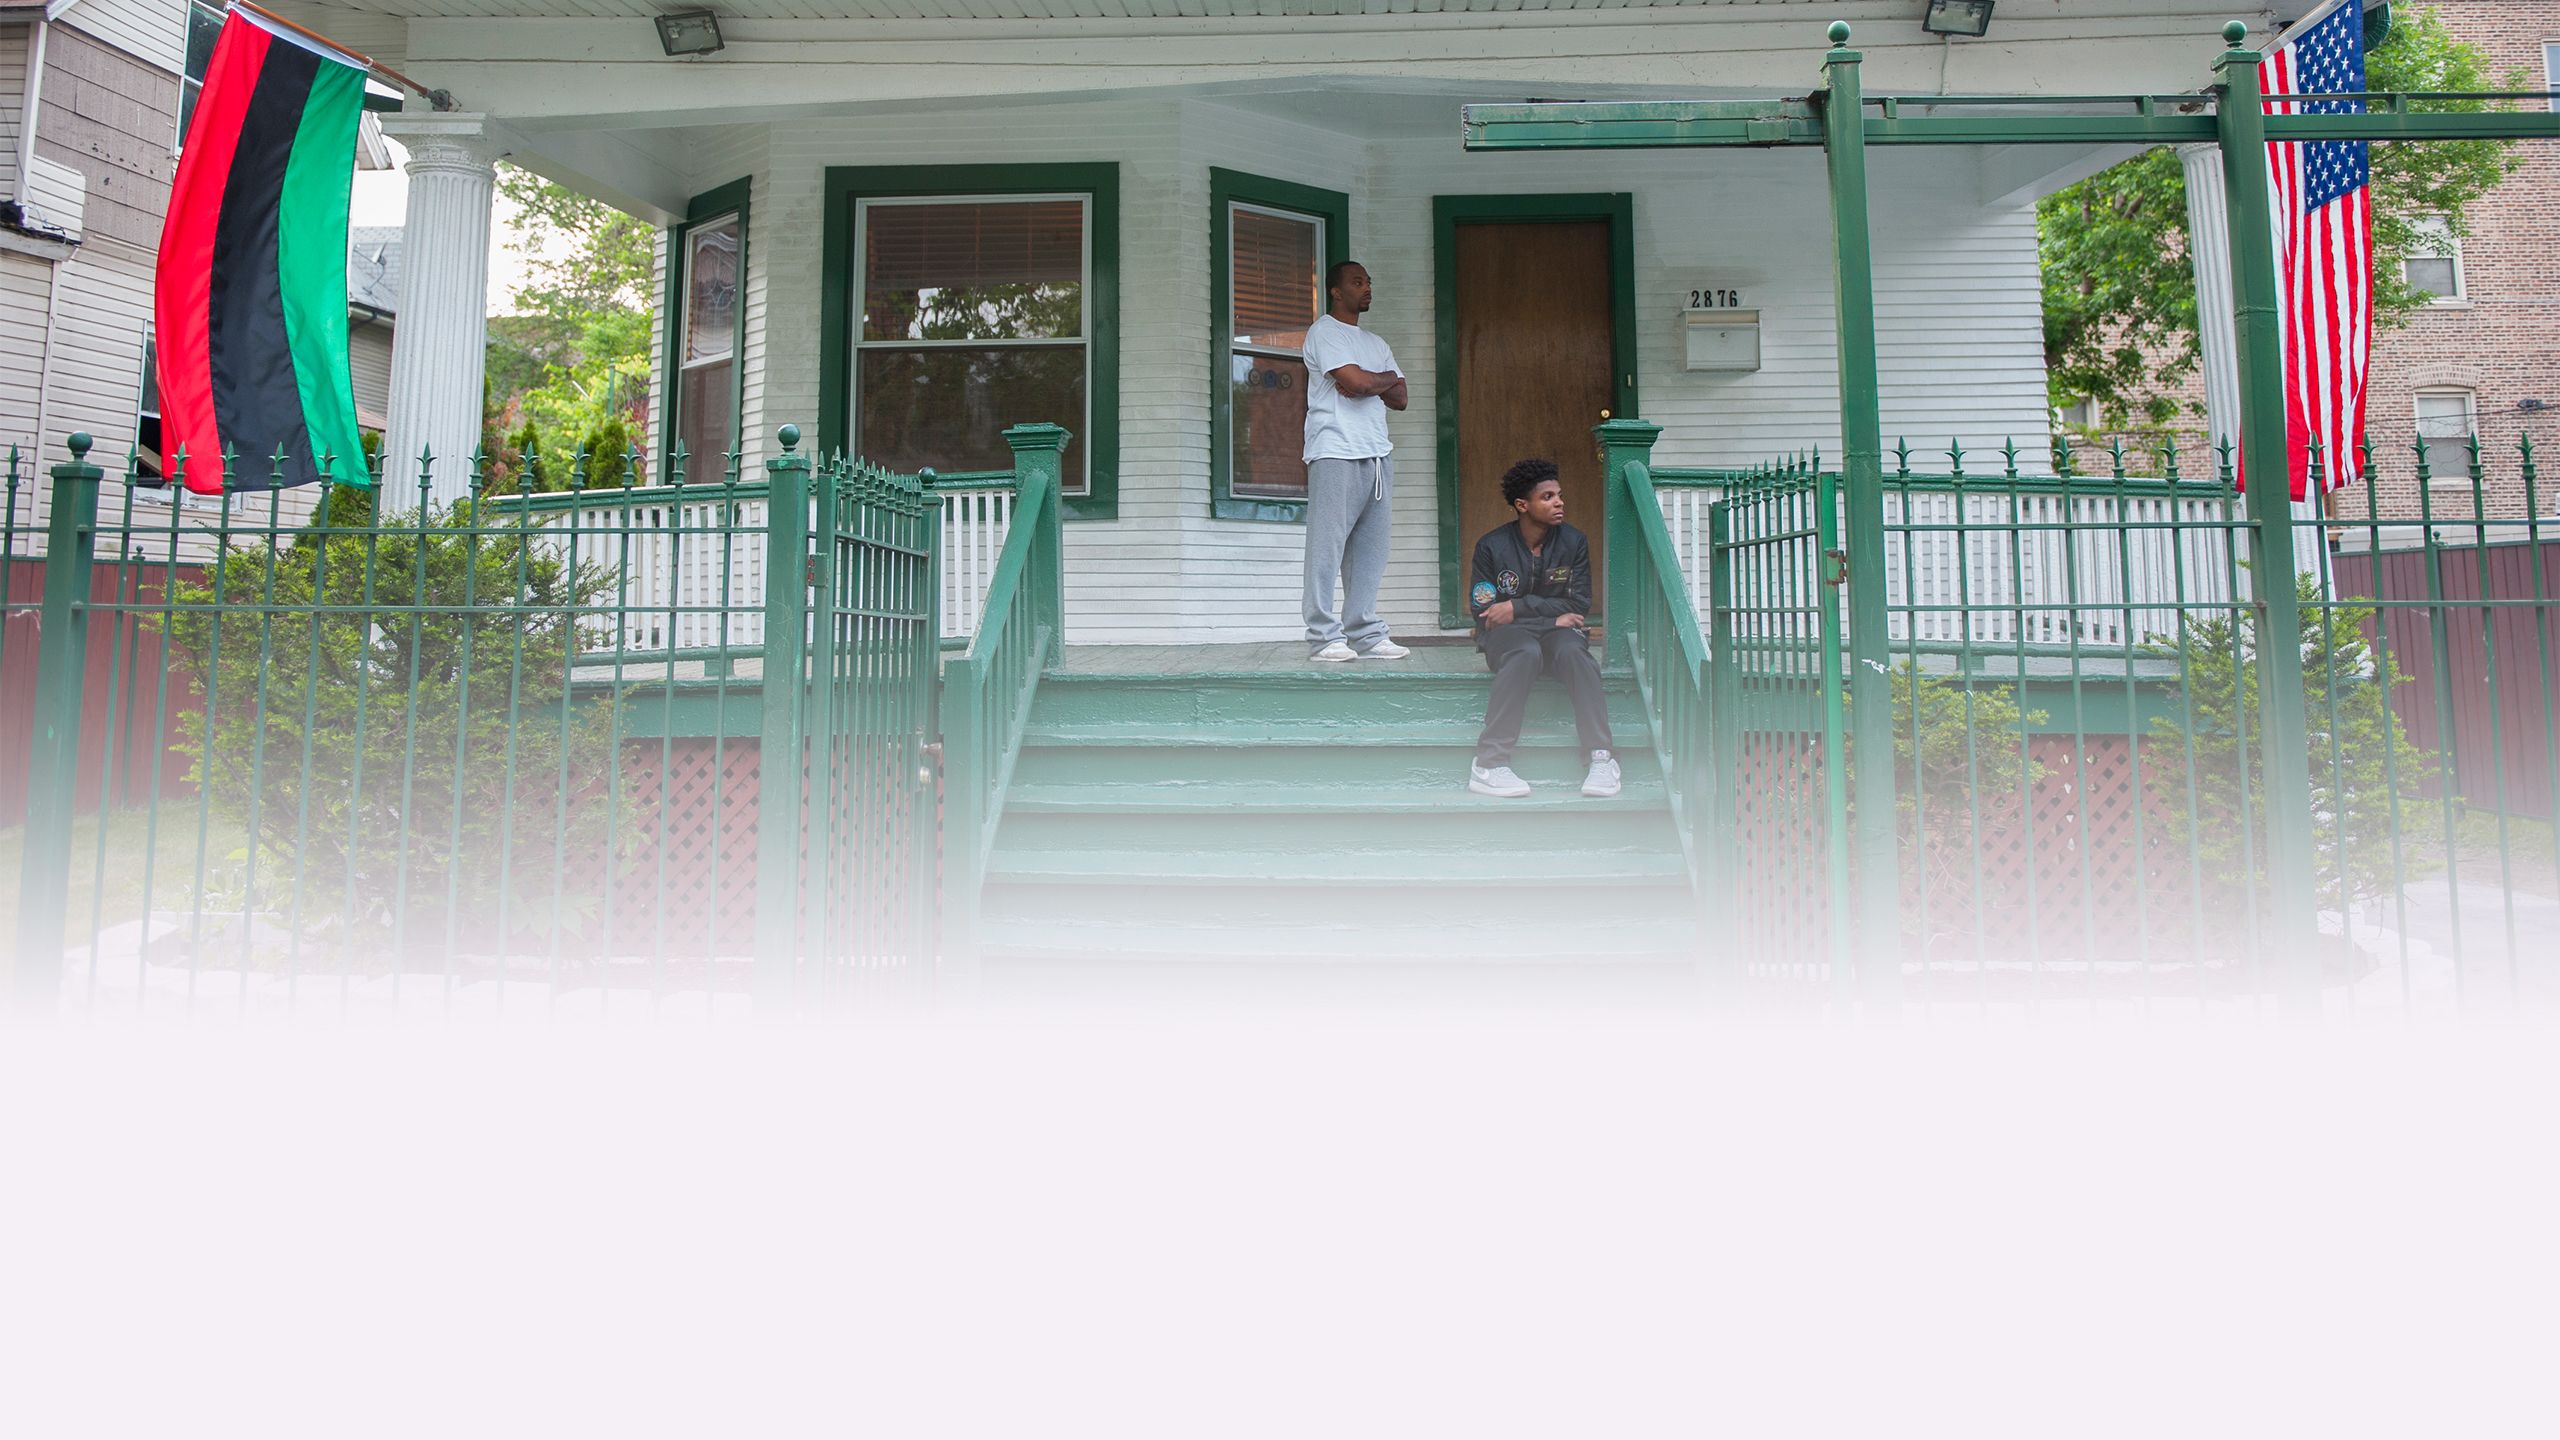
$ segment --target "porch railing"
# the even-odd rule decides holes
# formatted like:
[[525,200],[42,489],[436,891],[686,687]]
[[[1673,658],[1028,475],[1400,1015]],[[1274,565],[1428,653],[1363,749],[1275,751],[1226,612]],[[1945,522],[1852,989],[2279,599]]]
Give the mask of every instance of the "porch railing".
[[[581,620],[582,649],[631,655],[752,654],[764,645],[762,616],[730,612],[724,597],[762,594],[765,558],[761,536],[770,526],[770,484],[757,481],[635,487],[497,496],[487,502],[492,515],[509,516],[529,508],[547,555],[584,573],[619,573],[619,608]],[[923,484],[941,507],[939,630],[947,647],[964,644],[973,633],[1010,525],[1016,484],[1011,472],[972,472],[938,477],[927,471]]]
[[1068,432],[1053,424],[1016,425],[1004,434],[1016,457],[1016,478],[1005,539],[990,568],[977,623],[964,651],[944,664],[941,697],[943,785],[942,927],[944,956],[966,964],[977,953],[978,907],[984,871],[1005,793],[1043,670],[1061,659],[1063,626],[1061,468]]
[[[1887,476],[1884,498],[1888,632],[1893,646],[1934,651],[1993,648],[2122,652],[2174,635],[2182,606],[2246,603],[2249,595],[2245,548],[2233,549],[2232,534],[2244,517],[2241,496],[2222,481],[1901,473]],[[1747,471],[1665,467],[1651,472],[1682,577],[1698,613],[1706,613],[1711,572],[1707,522],[1713,506],[1738,486],[1816,472],[1817,460]]]

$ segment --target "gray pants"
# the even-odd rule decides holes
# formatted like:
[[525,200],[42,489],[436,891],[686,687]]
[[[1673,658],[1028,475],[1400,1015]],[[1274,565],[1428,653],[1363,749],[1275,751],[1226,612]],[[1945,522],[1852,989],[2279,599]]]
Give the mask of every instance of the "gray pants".
[[[1363,460],[1319,459],[1308,463],[1303,602],[1307,638],[1311,649],[1320,649],[1338,640],[1364,652],[1389,637],[1389,627],[1377,614],[1378,597],[1388,557],[1394,474],[1391,456]],[[1338,586],[1343,599],[1342,610],[1333,609]]]
[[1566,687],[1574,711],[1579,745],[1584,752],[1614,749],[1601,670],[1590,650],[1586,631],[1516,623],[1491,629],[1480,641],[1488,669],[1495,674],[1484,727],[1478,740],[1475,764],[1485,768],[1508,764],[1516,749],[1530,693],[1541,673],[1555,676]]

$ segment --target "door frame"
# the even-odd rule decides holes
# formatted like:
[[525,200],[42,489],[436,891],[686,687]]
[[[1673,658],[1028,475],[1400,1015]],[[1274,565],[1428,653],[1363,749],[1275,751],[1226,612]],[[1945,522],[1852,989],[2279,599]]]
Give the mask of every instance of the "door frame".
[[1441,538],[1441,629],[1464,628],[1462,538],[1458,533],[1458,439],[1460,423],[1458,385],[1458,329],[1455,305],[1457,228],[1464,223],[1532,223],[1601,220],[1610,226],[1614,417],[1631,419],[1638,415],[1632,192],[1437,195],[1433,196],[1435,349],[1436,471]]

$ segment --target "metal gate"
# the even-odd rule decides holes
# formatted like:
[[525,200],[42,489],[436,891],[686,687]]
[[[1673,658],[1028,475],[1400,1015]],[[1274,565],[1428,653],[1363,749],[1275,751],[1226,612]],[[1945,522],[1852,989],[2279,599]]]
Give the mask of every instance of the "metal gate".
[[809,890],[800,907],[805,926],[799,950],[820,988],[864,972],[898,970],[921,975],[935,951],[937,847],[936,786],[927,753],[939,660],[939,509],[920,479],[837,457],[821,467],[816,488],[810,671],[809,809],[804,826]]
[[1716,888],[1734,904],[1733,933],[1749,937],[1747,969],[1757,975],[1833,978],[1842,974],[1850,938],[1849,822],[1837,475],[1809,464],[1766,472],[1734,487],[1708,514],[1711,561],[1707,682],[1713,713],[1727,721],[1714,732],[1713,773],[1722,779],[1724,828],[1709,853],[1724,869]]

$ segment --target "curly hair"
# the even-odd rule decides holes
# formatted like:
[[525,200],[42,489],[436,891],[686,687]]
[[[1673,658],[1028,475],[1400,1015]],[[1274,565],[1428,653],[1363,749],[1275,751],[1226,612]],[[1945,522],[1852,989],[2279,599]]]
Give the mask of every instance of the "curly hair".
[[1523,459],[1511,467],[1502,477],[1502,492],[1506,504],[1512,504],[1530,497],[1542,483],[1559,478],[1558,466],[1552,460],[1543,458]]

